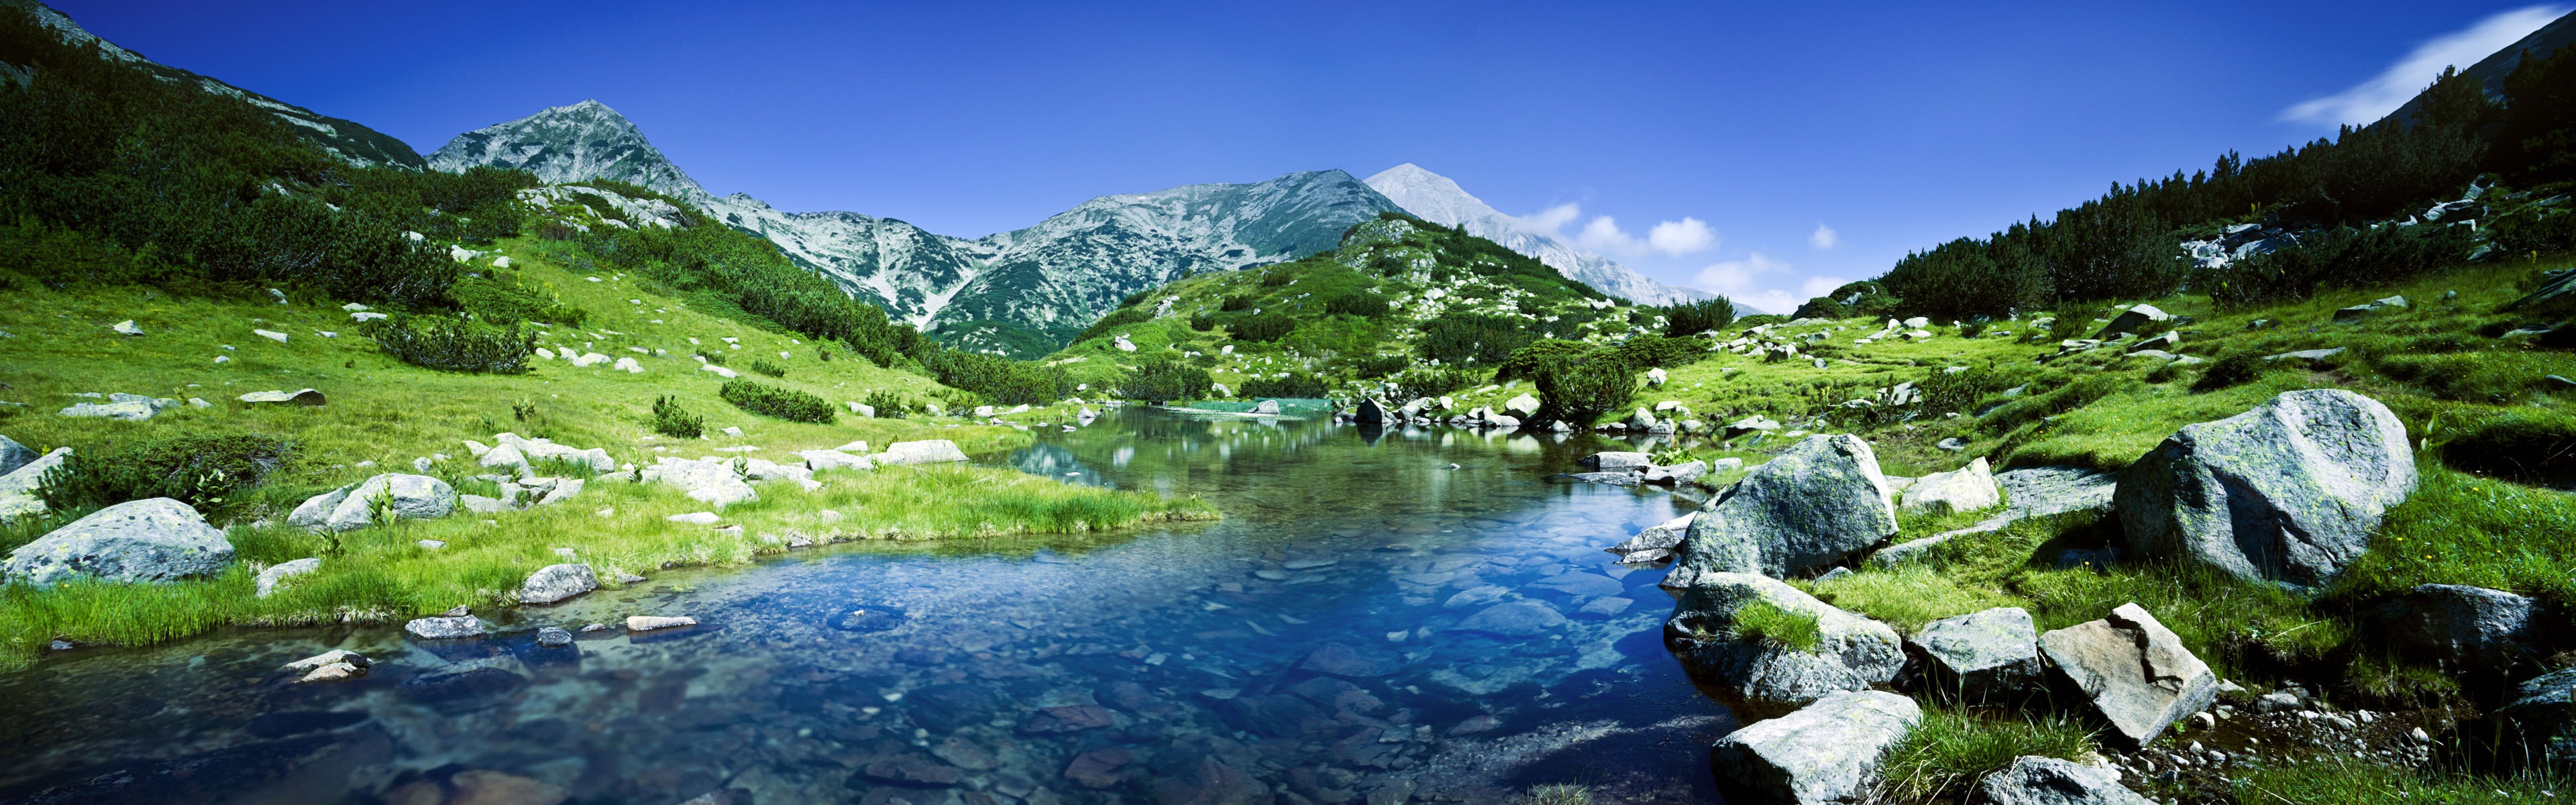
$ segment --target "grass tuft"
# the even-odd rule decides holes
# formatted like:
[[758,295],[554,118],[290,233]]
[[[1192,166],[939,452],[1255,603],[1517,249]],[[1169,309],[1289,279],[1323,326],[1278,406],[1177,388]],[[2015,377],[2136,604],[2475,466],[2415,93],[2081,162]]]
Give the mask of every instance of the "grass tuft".
[[1985,776],[2008,767],[2019,756],[2044,756],[2081,762],[2096,752],[2094,733],[2066,716],[2035,717],[2016,712],[1996,712],[1937,706],[1925,709],[1922,724],[1895,747],[1881,769],[1880,800],[1900,802],[1963,800]]
[[1733,613],[1730,628],[1739,637],[1757,640],[1799,651],[1812,651],[1820,642],[1818,619],[1812,614],[1788,610],[1764,600],[1754,600],[1742,605]]

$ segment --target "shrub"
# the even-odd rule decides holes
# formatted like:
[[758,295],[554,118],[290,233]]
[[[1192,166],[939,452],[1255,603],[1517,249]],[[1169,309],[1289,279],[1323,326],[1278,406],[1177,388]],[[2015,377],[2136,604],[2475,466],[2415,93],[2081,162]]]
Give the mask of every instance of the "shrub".
[[1116,391],[1123,397],[1160,405],[1175,400],[1200,398],[1207,394],[1213,383],[1212,376],[1204,369],[1166,358],[1146,360],[1138,370],[1124,379]]
[[1382,317],[1391,312],[1389,302],[1385,298],[1372,293],[1354,291],[1334,297],[1325,304],[1326,314],[1344,314],[1370,318]]
[[872,409],[877,418],[904,418],[910,408],[901,396],[887,391],[871,391],[861,402]]
[[1821,641],[1818,619],[1812,614],[1790,611],[1764,600],[1754,600],[1744,604],[1733,613],[1730,628],[1738,637],[1756,640],[1798,651],[1810,651]]
[[517,374],[530,370],[528,361],[536,349],[537,335],[533,332],[522,333],[516,321],[501,329],[455,317],[433,317],[415,328],[411,315],[398,314],[374,323],[370,333],[382,351],[406,363],[436,370],[476,373]]
[[1619,361],[1637,370],[1659,367],[1672,368],[1689,365],[1708,356],[1708,344],[1697,339],[1667,337],[1648,334],[1632,337],[1626,342],[1606,351],[1605,358]]
[[1612,411],[1626,408],[1636,393],[1636,371],[1617,361],[1561,360],[1550,363],[1537,374],[1536,383],[1543,409],[1534,416],[1537,421],[1565,421],[1578,426],[1586,425]]
[[981,354],[941,350],[924,363],[942,384],[977,395],[994,404],[1009,405],[1046,403],[1068,397],[1074,384],[1063,368]]
[[1193,314],[1188,320],[1188,326],[1193,330],[1203,332],[1213,331],[1217,324],[1214,317],[1204,312],[1199,312]]
[[1344,365],[1357,377],[1364,379],[1382,378],[1402,372],[1411,365],[1411,358],[1401,355],[1374,356],[1351,358],[1345,360]]
[[708,364],[723,366],[727,364],[727,356],[723,351],[715,350],[706,350],[695,353],[695,356],[704,359]]
[[1450,312],[1419,325],[1423,335],[1418,347],[1423,357],[1448,363],[1480,364],[1491,365],[1504,362],[1515,351],[1536,339],[1525,321],[1516,318],[1457,312]]
[[2367,230],[2345,227],[2314,233],[2294,247],[2252,257],[2225,268],[2200,272],[2193,284],[2222,306],[2234,308],[2310,298],[2322,286],[2356,287],[2392,283],[2461,262],[2473,246],[2472,235],[2465,227],[2424,225],[2402,227],[2391,225]]
[[1287,315],[1273,312],[1238,318],[1228,324],[1228,329],[1233,338],[1240,340],[1262,342],[1274,341],[1285,336],[1295,329],[1297,322]]
[[1293,273],[1282,270],[1265,272],[1261,277],[1260,285],[1266,288],[1285,287],[1295,280]]
[[1326,397],[1328,393],[1326,385],[1314,375],[1295,371],[1285,378],[1261,377],[1248,379],[1237,392],[1239,396],[1247,398],[1296,398],[1313,399]]
[[1582,342],[1552,339],[1540,339],[1513,351],[1497,368],[1493,379],[1498,383],[1518,379],[1534,379],[1540,369],[1553,360],[1577,358],[1593,351],[1593,347]]
[[241,434],[237,435],[186,435],[146,441],[122,448],[110,447],[75,453],[40,479],[36,493],[55,517],[68,520],[122,502],[160,497],[175,498],[207,514],[222,510],[232,504],[235,493],[258,485],[271,473],[291,459],[296,449],[295,442],[271,437]]
[[1394,396],[1405,401],[1447,395],[1469,387],[1474,381],[1474,377],[1463,370],[1445,367],[1424,367],[1406,371],[1394,379],[1396,390]]
[[1227,295],[1220,302],[1220,312],[1235,312],[1251,309],[1255,300],[1251,296],[1242,294]]
[[1732,301],[1724,297],[1715,297],[1707,300],[1678,304],[1666,308],[1664,314],[1667,320],[1665,335],[1674,338],[1684,338],[1711,331],[1721,330],[1735,321],[1736,311]]
[[832,406],[822,398],[803,392],[771,386],[743,379],[734,379],[726,382],[719,390],[719,397],[745,411],[791,421],[828,424],[836,420]]
[[703,432],[703,418],[689,414],[672,397],[662,396],[657,398],[652,407],[652,417],[649,427],[656,433],[676,438],[699,438]]
[[1091,325],[1073,339],[1076,343],[1112,334],[1119,328],[1152,320],[1153,316],[1150,311],[1139,308],[1128,307],[1113,311]]
[[783,378],[787,370],[782,366],[765,358],[753,358],[747,368],[752,372],[774,378]]

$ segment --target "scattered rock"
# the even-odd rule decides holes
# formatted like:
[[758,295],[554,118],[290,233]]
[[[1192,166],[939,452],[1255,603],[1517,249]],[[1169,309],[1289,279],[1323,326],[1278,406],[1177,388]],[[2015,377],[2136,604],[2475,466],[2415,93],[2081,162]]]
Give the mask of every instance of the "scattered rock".
[[[795,454],[805,460],[805,466],[810,470],[818,472],[829,470],[847,469],[864,470],[873,469],[875,463],[862,455],[857,455],[837,449],[801,451]],[[860,450],[864,451],[865,446],[863,442],[858,444]]]
[[2350,322],[2362,320],[2381,310],[2397,309],[2401,310],[2409,307],[2408,301],[2402,296],[2393,296],[2358,305],[2340,308],[2332,315],[2335,322]]
[[36,452],[19,443],[4,436],[0,436],[0,477],[4,477],[37,460],[40,456]]
[[1811,436],[1746,475],[1700,512],[1692,523],[1674,566],[1662,583],[1666,587],[1688,587],[1701,575],[1715,573],[1757,573],[1774,576],[1796,575],[1833,565],[1897,532],[1894,507],[1869,443],[1848,434]]
[[[1756,704],[1799,706],[1838,691],[1864,690],[1893,680],[1906,662],[1897,634],[1885,624],[1835,608],[1781,581],[1748,572],[1704,574],[1682,597],[1664,627],[1665,641],[1691,671],[1728,692]],[[1741,633],[1738,618],[1744,609],[1758,602],[1816,622],[1816,641],[1811,648],[1798,648],[1766,636]]]
[[2037,647],[2037,633],[2027,610],[2007,607],[1932,621],[1906,643],[1925,659],[1925,667],[1932,689],[1949,692],[1969,701],[1995,700],[2029,690],[2040,678],[2042,668]]
[[569,646],[573,641],[573,634],[563,629],[555,627],[540,628],[536,637],[536,642],[540,647],[551,648],[561,648]]
[[870,456],[875,462],[892,465],[911,465],[967,461],[968,457],[949,439],[896,442],[888,445],[886,451]]
[[1403,665],[1402,654],[1387,649],[1336,643],[1328,643],[1313,650],[1299,663],[1298,667],[1312,672],[1344,677],[1361,678],[1383,677],[1393,673]]
[[2139,605],[2130,602],[2114,610],[2108,618],[2049,632],[2039,637],[2040,650],[2060,678],[2081,695],[2112,729],[2107,734],[2113,742],[2134,749],[2151,742],[2177,720],[2206,708],[2218,695],[2218,679],[2176,636]]
[[2428,584],[2417,587],[2379,606],[2376,613],[2381,632],[2390,646],[2411,659],[2427,660],[2456,674],[2470,672],[2498,675],[2521,668],[2541,655],[2537,642],[2537,600],[2505,591],[2458,585]]
[[1505,401],[1502,409],[1509,414],[1524,419],[1533,416],[1538,410],[1541,404],[1539,400],[1531,395],[1524,393]]
[[2123,786],[2114,772],[2061,759],[2037,756],[2022,756],[2005,769],[1988,775],[1977,785],[1981,801],[1990,805],[2152,805],[2152,801]]
[[64,463],[73,452],[70,447],[61,447],[33,460],[24,463],[0,478],[0,521],[47,511],[47,505],[35,494],[45,473]]
[[239,396],[239,401],[249,404],[289,404],[307,407],[318,407],[326,405],[327,401],[324,394],[314,389],[307,388],[292,392],[277,390],[247,393]]
[[666,521],[705,526],[712,526],[721,521],[720,516],[712,512],[695,512],[683,514],[666,516]]
[[1855,691],[1830,694],[1789,715],[1754,723],[1715,741],[1709,757],[1720,794],[1736,805],[1844,805],[1872,801],[1879,767],[1892,748],[1921,723],[1921,710],[1910,698],[1881,691]]
[[2114,501],[2129,549],[2145,557],[2177,556],[2223,570],[2240,578],[2276,580],[2303,586],[2321,586],[2363,553],[2386,511],[2404,501],[2417,483],[2412,447],[2403,424],[2382,403],[2346,390],[2324,389],[2288,392],[2236,417],[2186,426],[2121,473]]
[[76,575],[117,583],[160,582],[219,573],[233,560],[235,551],[221,531],[210,526],[192,507],[171,498],[154,498],[116,504],[91,513],[11,551],[1,568],[8,582],[47,587]]
[[1545,633],[1563,624],[1566,619],[1554,609],[1544,604],[1526,601],[1496,604],[1471,615],[1452,629],[1479,632],[1509,637],[1530,637]]
[[588,564],[556,564],[544,567],[528,576],[517,595],[522,604],[552,604],[598,589],[597,578]]
[[284,579],[316,572],[322,561],[318,558],[309,557],[278,564],[261,571],[255,578],[255,597],[264,599],[271,596]]
[[140,336],[145,332],[137,325],[136,321],[128,319],[112,325],[112,330],[118,334],[130,336]]
[[435,640],[470,638],[485,635],[486,630],[481,621],[472,615],[451,610],[451,614],[447,615],[414,619],[406,623],[405,631],[419,638]]
[[346,531],[374,524],[380,504],[397,519],[434,519],[447,516],[457,507],[458,495],[445,481],[430,476],[406,474],[379,474],[361,482],[309,498],[288,515],[288,523],[312,530]]
[[1698,515],[1694,512],[1646,529],[1633,537],[1605,550],[1618,556],[1621,563],[1643,563],[1663,560],[1671,557],[1673,548],[1682,542],[1691,523]]
[[1650,455],[1642,452],[1600,452],[1577,459],[1578,464],[1589,469],[1606,472],[1645,468],[1651,465]]
[[1953,512],[1972,512],[1992,507],[2002,502],[2001,493],[1985,457],[1978,457],[1962,469],[1926,475],[1905,489],[1903,509],[1910,512],[1931,510],[1944,507]]
[[2093,337],[2098,340],[2108,340],[2119,334],[2137,332],[2150,322],[2164,322],[2172,319],[2168,314],[2151,305],[2141,304],[2132,307],[2116,316]]
[[2272,362],[2295,361],[2313,364],[2322,362],[2343,354],[2347,348],[2336,347],[2334,348],[2305,350],[2282,353],[2263,357],[2263,360]]
[[625,621],[626,629],[631,632],[640,632],[689,626],[693,626],[698,623],[693,617],[681,616],[639,616],[629,616]]
[[2576,761],[2576,667],[2553,672],[2527,681],[2517,687],[2513,702],[2497,710],[2498,719],[2516,728],[2534,757],[2554,766]]
[[1262,399],[1247,412],[1254,415],[1269,415],[1274,416],[1282,413],[1281,405],[1276,399]]
[[254,329],[253,333],[258,336],[270,339],[280,343],[285,343],[289,340],[289,336],[285,333],[276,331],[261,329]]

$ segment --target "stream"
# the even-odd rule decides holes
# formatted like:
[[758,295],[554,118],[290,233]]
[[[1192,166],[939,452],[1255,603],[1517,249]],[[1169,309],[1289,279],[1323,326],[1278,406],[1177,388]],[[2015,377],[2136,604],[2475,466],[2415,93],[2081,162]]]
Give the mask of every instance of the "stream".
[[[1634,445],[1602,437],[1227,418],[1127,408],[1069,433],[1042,428],[1034,446],[978,459],[1079,483],[1205,498],[1224,520],[1087,535],[936,544],[857,544],[799,551],[749,568],[680,570],[559,605],[484,614],[497,633],[481,641],[424,644],[389,626],[225,630],[156,647],[74,649],[0,680],[0,802],[508,803],[1100,803],[1508,801],[1541,784],[1584,784],[1595,802],[1713,802],[1706,747],[1736,722],[1694,687],[1659,638],[1672,599],[1654,586],[1662,571],[1621,568],[1601,549],[1689,509],[1671,493],[1567,482],[1577,456]],[[567,650],[537,647],[536,628],[615,622],[632,615],[692,615],[701,625],[662,633],[586,635]],[[290,685],[278,666],[337,647],[375,659],[370,676],[339,684]]]

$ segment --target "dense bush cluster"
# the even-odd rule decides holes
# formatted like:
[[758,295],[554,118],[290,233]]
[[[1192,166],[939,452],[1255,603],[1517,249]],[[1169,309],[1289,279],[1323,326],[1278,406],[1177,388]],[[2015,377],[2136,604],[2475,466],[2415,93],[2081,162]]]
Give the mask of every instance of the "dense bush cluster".
[[1126,377],[1116,390],[1121,397],[1160,405],[1176,400],[1203,398],[1213,386],[1213,379],[1205,369],[1166,358],[1144,360],[1137,370]]
[[1230,335],[1237,340],[1263,342],[1274,341],[1289,334],[1297,327],[1297,321],[1292,317],[1278,312],[1267,312],[1234,319],[1226,323]]
[[2370,229],[2340,227],[2310,234],[2295,248],[2254,256],[2220,270],[2196,272],[2198,288],[2222,306],[2237,307],[2309,298],[2321,287],[2354,287],[2385,284],[2456,263],[2472,249],[2471,233],[2466,228],[2445,226],[2382,226]]
[[943,350],[925,355],[924,365],[941,384],[969,392],[990,403],[1003,405],[1042,404],[1070,397],[1074,383],[1062,368],[982,354]]
[[783,378],[786,373],[786,368],[763,357],[755,357],[746,368],[755,373],[773,378]]
[[745,411],[790,421],[829,424],[836,420],[831,404],[812,394],[763,384],[743,379],[734,379],[726,382],[719,390],[719,397]]
[[1308,399],[1323,398],[1330,394],[1326,384],[1314,374],[1296,372],[1284,377],[1259,377],[1248,379],[1237,392],[1238,396],[1249,398],[1303,398]]
[[437,370],[476,373],[515,374],[527,372],[539,338],[534,331],[523,332],[516,321],[499,328],[454,316],[416,316],[398,314],[371,324],[368,332],[383,352],[409,364]]
[[560,303],[552,293],[536,287],[505,272],[496,269],[486,271],[483,276],[469,275],[459,277],[451,287],[451,294],[462,309],[487,323],[538,322],[578,328],[588,319],[587,311]]
[[1723,329],[1735,320],[1736,311],[1732,301],[1724,297],[1714,297],[1706,300],[1676,304],[1663,309],[1666,325],[1665,335],[1680,338]]
[[1390,303],[1383,297],[1372,293],[1362,292],[1351,292],[1334,297],[1326,303],[1325,309],[1328,314],[1344,314],[1372,318],[1386,316],[1390,311]]
[[703,433],[703,417],[690,414],[671,396],[659,396],[651,408],[652,416],[649,424],[651,429],[659,434],[676,438],[699,438]]
[[121,502],[161,497],[174,498],[208,514],[228,509],[238,492],[254,487],[295,456],[295,442],[258,435],[185,435],[76,452],[41,478],[36,493],[56,519],[71,519]]
[[1516,350],[1532,342],[1537,337],[1526,322],[1517,318],[1452,311],[1420,324],[1419,328],[1423,335],[1417,347],[1422,357],[1450,364],[1478,364],[1491,365],[1504,362]]
[[1152,312],[1143,308],[1128,307],[1113,311],[1091,325],[1073,339],[1077,343],[1082,341],[1114,334],[1121,328],[1152,321]]
[[1534,417],[1539,422],[1562,421],[1579,426],[1586,425],[1606,414],[1627,408],[1637,389],[1637,371],[1621,361],[1558,358],[1548,361],[1537,370],[1535,380],[1542,408]]
[[1476,381],[1475,376],[1463,370],[1447,367],[1427,367],[1413,369],[1396,376],[1392,380],[1396,388],[1391,397],[1404,401],[1425,398],[1433,398],[1454,393],[1471,387]]

